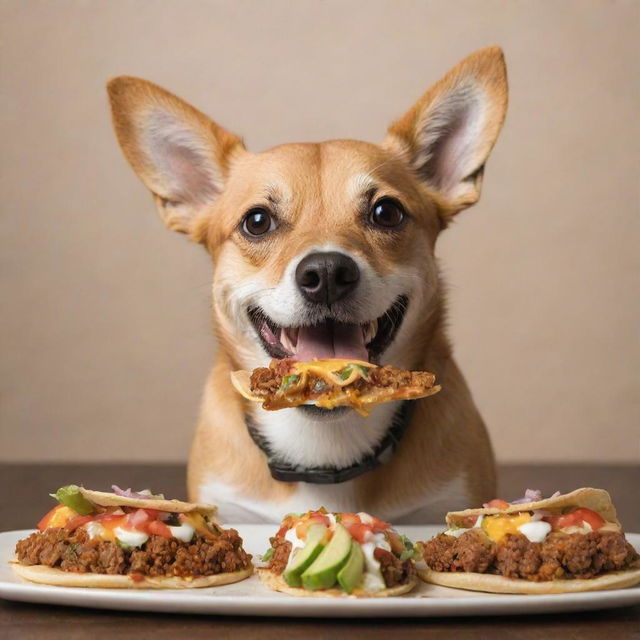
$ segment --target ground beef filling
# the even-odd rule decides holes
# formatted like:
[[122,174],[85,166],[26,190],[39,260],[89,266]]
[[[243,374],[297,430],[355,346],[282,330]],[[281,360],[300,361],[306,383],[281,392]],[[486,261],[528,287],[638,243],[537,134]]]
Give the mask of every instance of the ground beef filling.
[[409,560],[402,561],[390,551],[377,547],[374,551],[374,557],[380,564],[380,569],[387,587],[391,587],[407,583],[413,578],[415,571],[414,563]]
[[[434,383],[434,375],[428,372],[402,370],[389,365],[382,367],[373,368],[368,371],[368,380],[359,378],[348,386],[349,389],[355,389],[361,392],[368,391],[374,388],[396,389],[408,387],[431,388]],[[263,396],[271,396],[279,390],[283,382],[283,378],[291,373],[294,360],[288,358],[281,360],[273,360],[268,367],[257,368],[253,370],[250,380],[250,388],[253,393]],[[296,394],[305,394],[311,397],[324,394],[333,387],[322,378],[309,373],[304,388],[291,385]]]
[[635,550],[625,539],[621,532],[592,532],[588,534],[553,532],[541,543],[530,542],[523,534],[508,534],[498,543],[491,543],[479,530],[472,530],[457,537],[441,534],[423,545],[423,558],[432,570],[446,572],[467,572],[488,573],[537,582],[556,579],[592,578],[608,572],[636,568],[640,568],[640,558]]
[[[409,582],[413,576],[415,571],[413,563],[409,560],[403,562],[391,552],[377,547],[374,552],[374,557],[380,564],[380,569],[385,582],[386,587],[391,587]],[[271,545],[274,550],[269,562],[269,569],[277,574],[282,574],[288,562],[289,556],[291,552],[292,544],[281,537],[270,538]]]
[[196,534],[191,542],[183,542],[174,538],[170,539],[154,535],[139,548],[127,550],[112,542],[90,539],[84,530],[79,529],[71,534],[62,528],[50,528],[43,532],[35,533],[17,543],[16,554],[20,563],[27,565],[44,565],[75,573],[126,574],[158,577],[163,576],[190,577],[212,575],[249,568],[251,557],[242,548],[242,540],[235,529],[224,530],[218,537],[206,538]]
[[273,550],[274,550],[268,565],[270,570],[279,575],[282,574],[288,562],[289,557],[292,548],[292,544],[281,537],[273,537],[269,539]]

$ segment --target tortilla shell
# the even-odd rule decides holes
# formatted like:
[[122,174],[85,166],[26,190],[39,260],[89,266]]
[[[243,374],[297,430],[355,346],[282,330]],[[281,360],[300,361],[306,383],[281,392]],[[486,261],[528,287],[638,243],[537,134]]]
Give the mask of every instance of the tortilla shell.
[[514,579],[492,574],[457,572],[438,572],[427,569],[418,571],[419,577],[425,582],[447,587],[494,593],[517,594],[548,594],[569,593],[627,588],[640,583],[640,569],[608,573],[595,578],[585,579],[570,579],[535,582],[522,579]]
[[245,398],[251,401],[258,402],[263,402],[265,398],[254,394],[250,391],[250,380],[251,374],[249,371],[239,370],[231,372],[230,376],[233,387]]
[[215,514],[217,510],[215,506],[207,504],[190,503],[177,500],[132,498],[118,495],[114,493],[104,492],[91,490],[81,487],[80,492],[88,501],[96,505],[104,507],[127,507],[149,509],[153,509],[173,513],[183,513],[196,512],[207,516],[211,516]]
[[517,504],[510,504],[506,509],[490,508],[479,508],[447,513],[446,520],[449,527],[462,524],[468,516],[505,514],[544,509],[555,511],[561,511],[565,508],[588,508],[600,514],[605,521],[620,526],[613,503],[608,492],[602,489],[590,488],[581,488],[572,492],[554,497],[533,502]]
[[[357,407],[369,409],[367,405],[373,405],[398,400],[411,400],[431,396],[441,391],[441,385],[435,385],[429,388],[421,387],[408,387],[397,389],[390,388],[380,389],[374,389],[369,392],[358,395],[357,400]],[[233,386],[244,398],[253,402],[264,403],[267,398],[251,392],[250,385],[251,372],[240,370],[231,373],[231,381]],[[331,398],[330,405],[324,408],[333,408],[343,406],[355,406],[353,397],[345,391],[341,393],[334,393]],[[312,400],[302,400],[294,396],[288,398],[284,396],[280,401],[284,408],[299,406],[303,404],[316,404],[323,407],[322,398],[317,403]]]
[[43,565],[24,565],[13,561],[12,568],[21,577],[32,582],[55,586],[101,588],[123,589],[127,588],[140,589],[186,589],[218,586],[238,582],[251,576],[253,572],[253,565],[246,569],[238,571],[206,576],[199,576],[192,579],[171,576],[161,577],[143,576],[141,580],[134,580],[128,575],[123,575],[69,572]]
[[376,592],[366,592],[357,590],[350,594],[335,588],[320,590],[309,590],[302,588],[292,587],[287,584],[282,576],[274,573],[267,568],[262,567],[256,570],[260,579],[265,585],[274,590],[298,597],[322,597],[345,598],[393,597],[402,595],[409,592],[416,586],[417,582],[415,578],[406,584],[384,589]]

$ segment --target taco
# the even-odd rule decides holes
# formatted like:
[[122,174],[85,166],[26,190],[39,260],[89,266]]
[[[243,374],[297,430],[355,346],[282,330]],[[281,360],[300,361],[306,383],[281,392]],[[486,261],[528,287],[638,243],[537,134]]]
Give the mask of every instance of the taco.
[[46,514],[38,524],[39,531],[17,542],[13,569],[20,576],[33,582],[61,586],[113,588],[191,588],[215,586],[240,581],[253,573],[251,558],[242,547],[242,540],[234,529],[221,529],[212,518],[216,510],[214,506],[165,499],[148,491],[134,492],[113,486],[113,493],[90,490],[70,484],[51,495],[60,503]]
[[449,529],[429,541],[416,544],[426,568],[419,568],[418,574],[424,581],[444,586],[497,593],[548,594],[623,588],[640,583],[640,557],[624,536],[609,494],[602,489],[582,488],[563,495],[557,493],[543,500],[539,491],[527,490],[525,497],[510,503],[496,498],[481,508],[447,513],[446,520]]
[[269,565],[256,570],[263,583],[274,590],[301,597],[386,597],[402,595],[415,587],[414,549],[410,539],[398,534],[389,524],[365,513],[330,513],[323,508],[301,514],[290,514],[285,517],[276,535],[270,539],[271,546],[262,559]]
[[279,360],[273,359],[267,367],[255,368],[253,372],[236,371],[231,374],[232,383],[238,392],[249,400],[262,403],[262,407],[267,410],[275,410],[303,405],[313,405],[326,409],[349,407],[366,416],[376,404],[396,400],[407,400],[420,398],[435,394],[441,389],[435,383],[435,375],[429,372],[401,370],[388,365],[381,367],[365,361],[331,358],[301,362],[289,357]]

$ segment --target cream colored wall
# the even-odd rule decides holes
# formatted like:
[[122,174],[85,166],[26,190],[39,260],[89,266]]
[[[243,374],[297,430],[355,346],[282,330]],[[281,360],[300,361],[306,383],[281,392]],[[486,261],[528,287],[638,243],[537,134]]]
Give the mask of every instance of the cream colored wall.
[[507,54],[512,98],[507,123],[487,169],[482,203],[462,216],[443,238],[438,250],[450,288],[451,330],[458,358],[491,431],[500,461],[639,461],[639,345],[638,68],[638,2],[507,0],[234,2],[123,0],[116,2],[6,0],[0,4],[2,121],[1,125],[1,387],[0,458],[4,460],[183,460],[186,456],[203,383],[215,349],[208,322],[210,266],[204,251],[162,228],[147,193],[124,162],[111,131],[104,89],[105,80],[117,74],[139,75],[166,86],[245,138],[255,151],[285,141],[348,137],[379,141],[387,124],[447,69],[475,48],[500,43]]

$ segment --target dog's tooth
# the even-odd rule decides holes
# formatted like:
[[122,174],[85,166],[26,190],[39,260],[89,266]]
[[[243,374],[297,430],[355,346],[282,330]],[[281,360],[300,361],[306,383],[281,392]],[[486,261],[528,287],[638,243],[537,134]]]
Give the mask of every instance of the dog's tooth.
[[282,345],[285,349],[291,353],[295,353],[296,349],[297,339],[297,328],[295,331],[295,337],[292,341],[291,329],[282,328],[280,334],[280,341]]
[[372,321],[363,326],[363,331],[364,343],[367,344],[374,338],[377,332],[377,321]]

